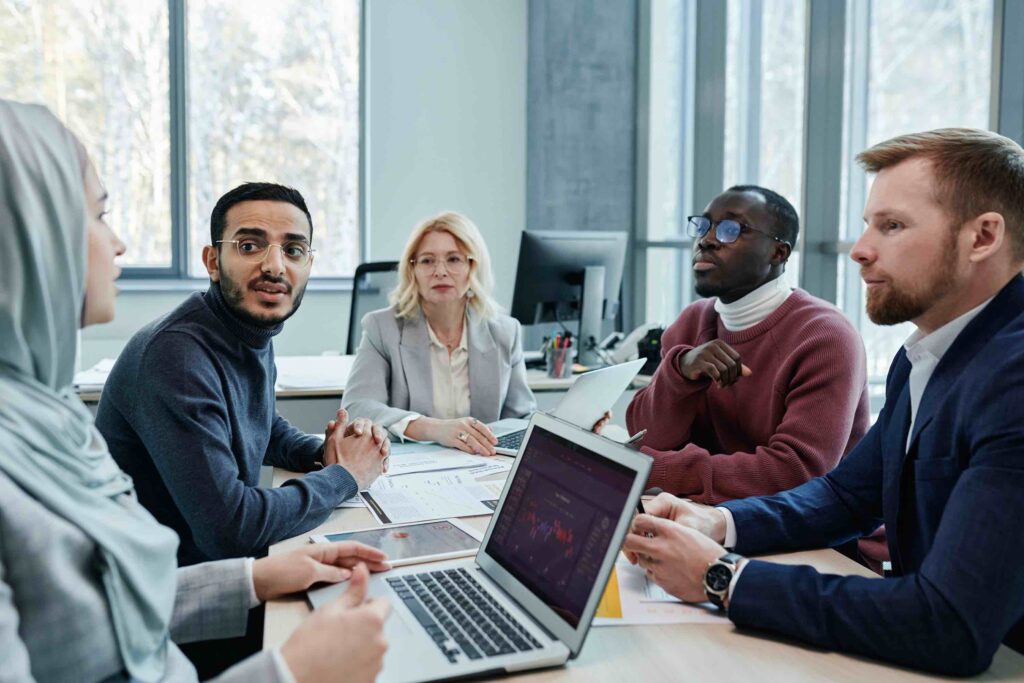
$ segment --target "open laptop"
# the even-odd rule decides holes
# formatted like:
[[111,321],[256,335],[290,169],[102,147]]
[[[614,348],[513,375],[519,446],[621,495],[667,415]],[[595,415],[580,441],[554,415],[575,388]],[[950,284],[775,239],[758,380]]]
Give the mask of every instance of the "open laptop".
[[[389,647],[379,682],[406,683],[491,674],[561,665],[579,654],[649,473],[651,461],[648,456],[539,412],[532,417],[521,454],[515,463],[476,557],[401,568],[371,577],[369,595],[387,597],[395,607],[384,628]],[[336,599],[346,588],[344,583],[310,591],[307,596],[315,608]]]
[[[588,429],[612,407],[644,365],[646,359],[640,359],[594,370],[580,375],[570,387],[556,409],[551,411],[552,415],[566,422]],[[489,425],[498,440],[496,452],[504,455],[517,455],[526,431],[526,420],[504,419]]]

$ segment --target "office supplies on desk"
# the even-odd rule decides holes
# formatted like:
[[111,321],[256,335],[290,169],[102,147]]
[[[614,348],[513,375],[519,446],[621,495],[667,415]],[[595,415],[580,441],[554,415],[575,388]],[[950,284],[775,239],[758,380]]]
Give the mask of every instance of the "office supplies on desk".
[[343,541],[355,541],[383,550],[392,566],[396,567],[419,563],[471,556],[477,552],[482,537],[479,531],[454,519],[363,529],[344,532],[310,536],[311,542],[324,543]]
[[367,490],[359,493],[374,518],[383,525],[491,514],[492,509],[480,502],[496,498],[496,492],[484,483],[477,482],[473,476],[464,471],[449,471],[411,474],[397,477],[381,477]]
[[[557,408],[551,412],[554,417],[583,428],[588,429],[612,407],[642,367],[643,361],[637,360],[596,370],[580,375],[561,400]],[[505,419],[489,425],[498,440],[496,449],[499,454],[514,455],[518,452],[525,430],[525,420]]]
[[[371,577],[368,595],[387,597],[395,608],[384,629],[389,646],[379,680],[385,683],[408,683],[560,665],[579,654],[651,467],[651,458],[539,412],[532,418],[521,456],[517,460],[475,559],[404,568]],[[309,591],[309,600],[316,608],[333,600],[346,588],[342,585]]]
[[392,444],[388,475],[390,477],[414,473],[470,468],[491,464],[494,459],[484,456],[472,455],[456,449],[444,447],[436,444],[407,443],[405,444]]

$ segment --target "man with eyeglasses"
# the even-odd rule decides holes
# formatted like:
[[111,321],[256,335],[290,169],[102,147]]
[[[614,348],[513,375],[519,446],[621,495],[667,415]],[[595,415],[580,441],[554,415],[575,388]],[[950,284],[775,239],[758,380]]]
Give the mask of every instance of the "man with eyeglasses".
[[[385,468],[390,446],[385,431],[365,419],[348,422],[343,411],[327,426],[326,440],[300,432],[276,413],[274,388],[276,377],[272,340],[301,303],[313,260],[311,216],[299,191],[271,183],[245,183],[221,197],[211,214],[211,245],[204,248],[203,257],[211,282],[207,292],[193,294],[174,310],[143,328],[127,343],[105,385],[96,422],[120,467],[133,477],[140,501],[163,523],[180,534],[179,564],[188,565],[210,560],[262,554],[269,545],[317,527],[343,501],[370,485]],[[260,466],[265,464],[308,473],[275,489],[258,488]]]
[[648,485],[707,504],[786,490],[833,469],[869,427],[865,351],[858,333],[835,306],[785,283],[783,274],[799,232],[798,214],[786,199],[764,187],[744,185],[729,188],[709,204],[702,215],[688,218],[688,235],[693,237],[692,264],[696,293],[706,298],[687,306],[662,337],[663,358],[649,386],[637,392],[626,413],[631,434],[646,429],[640,448],[655,459]]
[[[115,460],[133,479],[139,500],[161,523],[174,529],[180,538],[178,557],[181,567],[211,560],[264,555],[269,545],[320,526],[339,504],[371,484],[387,467],[390,444],[384,430],[365,419],[349,421],[343,410],[327,426],[324,439],[301,432],[276,413],[273,338],[300,305],[313,261],[311,216],[299,191],[272,183],[246,183],[221,196],[211,214],[211,244],[202,251],[211,282],[206,292],[191,295],[180,306],[137,332],[121,353],[105,385],[96,420]],[[261,648],[262,610],[252,610],[246,637],[196,643],[182,647],[204,680]],[[267,464],[307,473],[273,489],[259,488],[260,465]]]

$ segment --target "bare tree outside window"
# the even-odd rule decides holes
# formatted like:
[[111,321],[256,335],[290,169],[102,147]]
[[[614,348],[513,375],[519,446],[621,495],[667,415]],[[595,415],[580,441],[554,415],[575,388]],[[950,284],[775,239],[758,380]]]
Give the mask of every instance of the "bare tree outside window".
[[190,272],[205,276],[198,253],[209,241],[209,213],[220,194],[245,181],[271,181],[295,187],[304,195],[313,218],[316,256],[314,276],[351,276],[360,260],[359,227],[359,0],[253,0],[243,3],[232,0],[191,0],[188,5],[189,64],[188,77]]
[[109,192],[110,225],[128,246],[123,261],[128,266],[166,267],[171,264],[171,233],[169,177],[168,20],[166,0],[0,0],[0,93],[6,98],[46,105],[78,135],[89,152]]

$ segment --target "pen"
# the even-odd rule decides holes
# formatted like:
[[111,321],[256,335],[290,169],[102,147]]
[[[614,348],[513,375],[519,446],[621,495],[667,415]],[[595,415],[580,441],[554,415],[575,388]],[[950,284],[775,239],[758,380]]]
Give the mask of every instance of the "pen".
[[636,444],[640,442],[647,432],[647,429],[644,429],[631,436],[624,443],[624,445],[628,446]]

